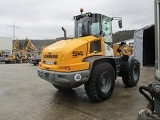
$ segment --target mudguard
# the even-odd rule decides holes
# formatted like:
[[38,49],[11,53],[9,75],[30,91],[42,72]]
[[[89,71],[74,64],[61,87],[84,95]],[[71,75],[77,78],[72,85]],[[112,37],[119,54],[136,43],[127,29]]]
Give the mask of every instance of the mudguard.
[[[129,70],[132,60],[136,57],[133,55],[130,56],[127,56],[122,57],[122,60],[120,70],[123,71]],[[125,57],[129,57],[128,58],[127,61]],[[125,59],[126,60],[123,59],[124,57]]]
[[82,61],[85,62],[90,62],[90,66],[89,70],[91,74],[91,71],[94,66],[97,62],[106,62],[111,64],[114,69],[115,73],[115,76],[117,76],[119,72],[120,68],[119,65],[120,67],[120,63],[121,59],[118,57],[113,57],[99,56],[94,56],[86,58]]

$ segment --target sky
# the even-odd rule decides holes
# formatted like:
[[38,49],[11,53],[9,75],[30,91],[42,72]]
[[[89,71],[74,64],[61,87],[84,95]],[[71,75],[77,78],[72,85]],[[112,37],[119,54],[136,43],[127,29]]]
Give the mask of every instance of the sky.
[[[84,12],[100,13],[110,17],[122,17],[123,28],[119,29],[117,21],[113,21],[112,25],[113,33],[118,31],[125,30],[140,29],[149,25],[154,24],[154,0],[11,0],[0,0],[0,36],[5,37],[9,37],[13,38],[14,34],[16,39],[25,39],[26,37],[29,39],[54,39],[63,36],[63,30],[62,32],[61,27],[65,28],[67,32],[67,36],[74,36],[74,25],[73,16],[80,14],[80,8],[84,8]],[[13,27],[15,24],[15,35]]]

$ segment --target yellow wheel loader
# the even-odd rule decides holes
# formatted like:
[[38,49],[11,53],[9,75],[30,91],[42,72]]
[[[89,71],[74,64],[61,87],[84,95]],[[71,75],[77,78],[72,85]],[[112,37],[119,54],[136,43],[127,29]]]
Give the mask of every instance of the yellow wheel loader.
[[119,26],[121,29],[122,25],[122,19],[117,17],[111,18],[101,14],[87,12],[89,13],[82,14],[81,10],[81,14],[73,17],[75,22],[75,38],[71,39],[63,40],[59,41],[48,46],[42,51],[41,61],[37,70],[38,76],[49,82],[53,84],[54,87],[60,90],[69,90],[73,88],[78,87],[84,84],[85,89],[86,93],[92,100],[97,101],[103,101],[107,99],[112,95],[115,85],[115,81],[118,76],[122,77],[123,83],[127,86],[132,87],[136,86],[139,80],[140,70],[140,63],[134,58],[133,54],[126,54],[123,50],[120,45],[113,45],[112,34],[112,20],[118,20]]

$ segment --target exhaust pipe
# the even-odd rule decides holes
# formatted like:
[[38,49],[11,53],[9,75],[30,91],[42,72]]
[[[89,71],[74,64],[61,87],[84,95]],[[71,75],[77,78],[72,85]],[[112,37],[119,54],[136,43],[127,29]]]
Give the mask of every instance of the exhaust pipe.
[[62,29],[64,33],[64,39],[67,39],[66,35],[67,37],[66,32],[66,31],[62,26]]

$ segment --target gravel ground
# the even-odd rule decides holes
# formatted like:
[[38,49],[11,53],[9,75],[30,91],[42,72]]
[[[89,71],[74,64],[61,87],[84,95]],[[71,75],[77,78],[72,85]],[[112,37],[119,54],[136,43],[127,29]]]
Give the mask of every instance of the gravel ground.
[[103,102],[97,103],[91,101],[86,94],[84,90],[84,86],[83,85],[77,88],[76,88],[69,92],[62,92],[53,87],[53,85],[43,80],[37,76],[37,66],[32,66],[34,65],[28,63],[20,64],[5,64],[1,63],[0,66],[0,120],[136,120],[138,112],[140,108],[144,108],[148,101],[140,94],[138,90],[139,86],[143,85],[145,86],[156,81],[154,78],[154,67],[145,67],[141,68],[140,80],[137,86],[132,88],[125,87],[120,77],[117,79],[114,91],[110,99]]

